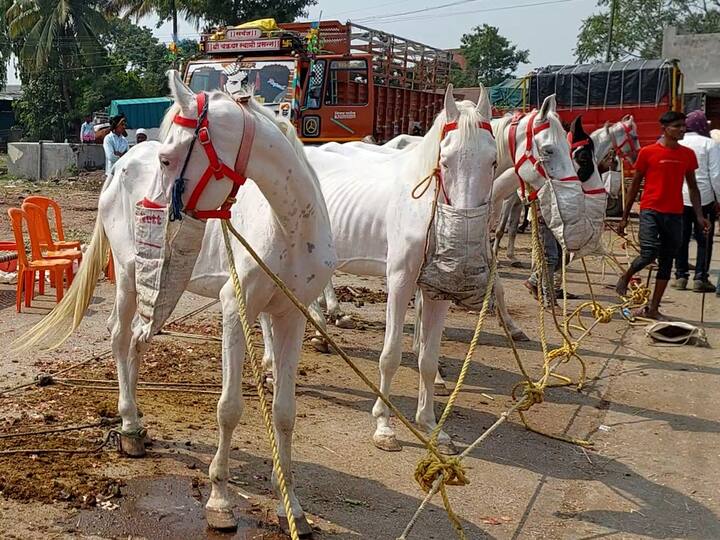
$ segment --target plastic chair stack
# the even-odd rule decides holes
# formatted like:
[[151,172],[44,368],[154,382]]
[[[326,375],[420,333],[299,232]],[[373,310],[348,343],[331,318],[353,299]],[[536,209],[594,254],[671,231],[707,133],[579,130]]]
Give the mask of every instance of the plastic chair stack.
[[[64,233],[61,208],[57,202],[47,197],[41,196],[29,196],[25,198],[24,203],[32,204],[41,208],[45,217],[47,224],[47,232],[41,231],[45,236],[41,237],[41,247],[45,249],[49,249],[54,251],[66,249],[80,249],[81,245],[80,241],[66,241]],[[49,217],[47,217],[49,208],[53,209],[55,224],[55,228],[58,240],[53,241],[50,231]]]
[[[39,278],[39,293],[44,295],[45,277],[45,272],[49,273],[55,288],[57,303],[62,300],[64,289],[64,281],[66,276],[68,288],[72,282],[73,274],[72,268],[73,264],[72,260],[63,258],[47,259],[43,258],[39,239],[35,231],[33,220],[23,209],[11,208],[8,212],[17,248],[18,260],[18,277],[16,291],[16,310],[20,312],[24,295],[25,307],[31,307],[31,303],[34,296],[35,280]],[[23,222],[27,227],[30,244],[31,259],[27,258],[23,227]]]

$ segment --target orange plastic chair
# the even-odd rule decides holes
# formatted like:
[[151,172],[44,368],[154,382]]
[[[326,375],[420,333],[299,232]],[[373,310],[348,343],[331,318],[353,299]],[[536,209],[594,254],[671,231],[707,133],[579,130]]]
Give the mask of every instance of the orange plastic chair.
[[40,207],[29,202],[24,202],[21,209],[27,214],[30,219],[28,223],[29,233],[37,238],[41,249],[45,246],[47,250],[42,252],[42,258],[47,259],[67,259],[81,261],[82,257],[82,252],[78,249],[58,249],[57,245],[52,239],[51,233],[46,212]]
[[[56,251],[66,249],[80,249],[81,245],[80,241],[66,241],[62,221],[62,214],[61,209],[58,203],[52,199],[43,196],[33,195],[25,198],[24,203],[34,204],[42,209],[48,232],[42,231],[41,242],[41,247],[52,251]],[[52,237],[48,214],[49,208],[53,209],[55,221],[55,227],[58,240],[54,241]]]
[[23,221],[30,224],[30,218],[23,210],[16,208],[10,208],[8,212],[17,247],[18,259],[18,277],[16,291],[16,306],[17,312],[21,311],[23,292],[26,307],[31,307],[31,302],[34,296],[34,291],[36,274],[39,273],[41,294],[44,294],[44,275],[46,271],[50,272],[56,289],[56,301],[61,302],[63,295],[63,273],[67,274],[68,286],[72,283],[72,261],[67,259],[56,259],[50,260],[42,259],[39,241],[28,226],[28,233],[30,240],[32,259],[27,258],[23,233]]

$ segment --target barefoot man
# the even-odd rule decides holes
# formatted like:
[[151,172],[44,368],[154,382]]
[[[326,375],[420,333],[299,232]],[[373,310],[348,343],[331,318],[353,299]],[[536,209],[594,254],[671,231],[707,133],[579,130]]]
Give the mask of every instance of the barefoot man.
[[658,264],[655,287],[650,303],[639,315],[654,319],[663,318],[659,311],[660,303],[671,275],[673,261],[682,241],[682,218],[684,209],[682,189],[686,181],[697,222],[706,232],[710,224],[703,214],[694,172],[698,166],[697,158],[693,150],[679,144],[686,131],[685,114],[669,110],[660,119],[662,137],[654,144],[642,148],[635,165],[636,170],[629,192],[622,219],[619,224],[619,233],[623,235],[630,212],[643,180],[644,187],[640,202],[639,237],[640,253],[617,283],[616,292],[625,297],[631,277],[656,260]]

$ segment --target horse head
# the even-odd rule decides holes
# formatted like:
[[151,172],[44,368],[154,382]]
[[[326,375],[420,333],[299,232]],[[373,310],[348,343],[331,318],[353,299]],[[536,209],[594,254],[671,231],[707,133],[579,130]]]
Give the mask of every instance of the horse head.
[[568,141],[571,146],[571,155],[579,178],[581,182],[586,183],[593,175],[597,176],[597,182],[601,182],[597,169],[595,154],[595,147],[592,138],[585,131],[582,124],[582,115],[575,117],[571,124],[568,135]]
[[497,155],[497,148],[489,121],[491,117],[491,106],[486,89],[481,85],[479,101],[475,104],[469,101],[455,102],[452,85],[448,85],[445,96],[443,113],[437,117],[434,127],[426,136],[426,141],[431,143],[433,138],[437,137],[437,131],[441,126],[437,168],[441,186],[446,203],[459,208],[475,208],[485,203],[490,195]]
[[637,127],[633,115],[626,115],[619,121],[606,128],[611,141],[612,146],[618,158],[628,160],[631,164],[636,161],[640,148],[640,144]]
[[234,100],[219,92],[194,94],[182,81],[178,72],[173,70],[168,72],[169,86],[175,103],[168,112],[163,122],[161,146],[158,153],[159,167],[153,192],[156,198],[153,202],[163,205],[171,205],[171,219],[182,219],[183,213],[199,219],[214,217],[229,217],[229,207],[238,188],[244,181],[254,134],[255,122],[253,114],[244,106],[238,106]]

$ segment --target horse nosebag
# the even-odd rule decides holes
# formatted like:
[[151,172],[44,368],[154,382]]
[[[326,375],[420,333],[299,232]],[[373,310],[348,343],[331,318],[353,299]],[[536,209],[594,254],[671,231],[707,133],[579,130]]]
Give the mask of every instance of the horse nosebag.
[[576,180],[572,181],[549,179],[537,193],[541,215],[557,240],[566,251],[581,256],[599,250],[605,212],[606,199],[604,195],[600,196],[584,194],[581,182]]
[[489,205],[485,204],[476,208],[464,209],[438,203],[427,236],[425,258],[417,283],[423,291],[435,300],[451,300],[464,307],[477,310],[481,308],[489,279]]
[[205,221],[198,220],[186,215],[181,220],[169,221],[169,207],[154,204],[146,200],[137,203],[135,211],[135,280],[138,303],[138,312],[142,329],[140,339],[147,342],[159,331],[172,312],[190,280],[201,247],[206,225]]

